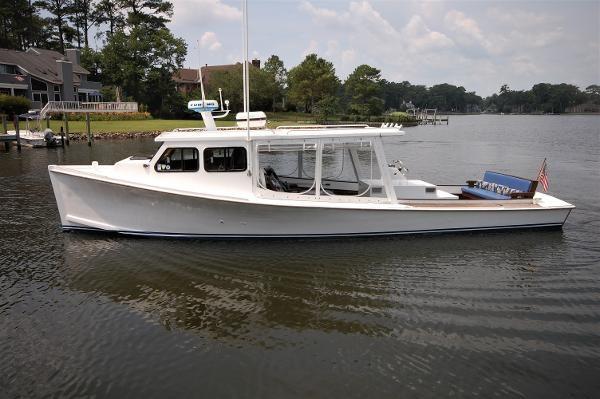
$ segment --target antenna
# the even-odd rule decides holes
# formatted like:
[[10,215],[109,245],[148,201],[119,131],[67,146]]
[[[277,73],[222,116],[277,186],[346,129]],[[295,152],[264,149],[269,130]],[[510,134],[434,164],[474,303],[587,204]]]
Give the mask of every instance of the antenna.
[[203,83],[201,68],[201,47],[200,40],[198,40],[198,63],[199,61],[198,73],[200,82],[202,101],[204,105],[205,103],[205,93]]
[[247,0],[243,0],[243,48],[244,52],[243,57],[244,62],[243,65],[243,79],[244,101],[244,111],[246,115],[246,119],[247,139],[250,140],[249,123],[249,80],[248,57],[248,19]]

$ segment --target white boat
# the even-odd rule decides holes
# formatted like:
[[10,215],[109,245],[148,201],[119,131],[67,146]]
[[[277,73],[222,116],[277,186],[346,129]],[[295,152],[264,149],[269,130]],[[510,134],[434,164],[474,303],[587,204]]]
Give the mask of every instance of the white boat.
[[[218,129],[213,118],[228,114],[221,103],[203,98],[189,103],[188,108],[201,113],[207,128],[178,129],[163,133],[155,139],[163,144],[152,158],[129,157],[111,165],[49,165],[49,172],[60,215],[61,225],[65,230],[80,229],[105,231],[132,235],[235,238],[244,237],[314,237],[363,236],[552,227],[561,228],[574,206],[557,198],[534,191],[537,182],[505,175],[489,173],[496,181],[474,187],[442,187],[406,176],[406,170],[400,161],[388,162],[384,152],[384,140],[400,139],[405,133],[397,126],[369,127],[365,125],[328,126],[284,126],[274,129],[267,128],[264,113],[249,112],[247,42],[244,63],[244,112],[236,116],[238,126]],[[497,182],[515,183],[512,188]]]
[[[21,145],[37,148],[46,147],[52,147],[61,146],[63,138],[54,134],[54,132],[49,128],[42,130],[39,110],[33,110],[23,114],[19,115],[19,119],[25,120],[26,125],[24,129],[19,129],[19,141]],[[8,135],[16,136],[16,130],[11,130],[7,131]],[[31,122],[35,120],[35,124]],[[32,128],[32,124],[35,126]]]
[[404,133],[398,127],[374,128],[364,126],[303,126],[272,129],[179,129],[163,133],[155,139],[163,144],[153,157],[149,159],[130,157],[111,165],[50,165],[49,170],[63,229],[90,229],[137,235],[198,237],[304,237],[380,235],[548,227],[562,227],[574,205],[540,192],[531,193],[532,198],[486,199],[466,198],[462,187],[441,188],[426,182],[405,177],[401,162],[390,163],[385,159],[383,139],[401,138]]
[[[37,131],[25,129],[26,130],[20,130],[19,133],[20,142],[22,145],[29,146],[34,148],[49,147],[54,147],[62,145],[62,140],[61,136],[57,136],[49,129],[42,131]],[[6,133],[9,135],[16,136],[16,130],[11,130]]]

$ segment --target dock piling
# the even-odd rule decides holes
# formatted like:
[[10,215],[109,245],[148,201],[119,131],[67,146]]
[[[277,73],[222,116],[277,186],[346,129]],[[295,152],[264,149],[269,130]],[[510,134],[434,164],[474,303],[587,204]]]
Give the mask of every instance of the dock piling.
[[92,136],[90,124],[90,114],[88,113],[86,113],[86,128],[88,140],[88,146],[91,146],[93,137]]
[[16,134],[17,148],[20,153],[21,150],[20,134],[19,127],[19,119],[18,115],[15,115],[14,118],[15,132]]
[[[5,134],[8,134],[7,123],[7,116],[4,114],[1,115],[3,132]],[[8,151],[9,151],[10,147],[10,143],[7,141],[4,142],[5,150]]]
[[69,132],[68,117],[66,113],[63,113],[63,117],[64,127],[66,138],[66,143],[68,147],[70,145],[69,140]]

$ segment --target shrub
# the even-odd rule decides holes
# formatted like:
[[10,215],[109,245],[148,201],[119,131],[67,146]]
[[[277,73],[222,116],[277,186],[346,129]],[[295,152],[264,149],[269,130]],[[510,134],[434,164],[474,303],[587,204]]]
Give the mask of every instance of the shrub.
[[26,112],[30,109],[31,105],[31,101],[25,97],[19,96],[13,96],[2,94],[0,94],[0,113],[6,114],[12,118],[16,114],[21,114]]

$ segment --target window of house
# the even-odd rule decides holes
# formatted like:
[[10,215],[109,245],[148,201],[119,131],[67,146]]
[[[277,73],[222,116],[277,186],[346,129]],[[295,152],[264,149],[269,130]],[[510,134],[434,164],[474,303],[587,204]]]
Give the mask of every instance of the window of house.
[[55,91],[54,96],[54,101],[61,101],[61,97],[60,93],[56,93]]
[[199,170],[199,151],[195,148],[167,148],[156,163],[155,168],[156,172],[194,172]]
[[204,169],[208,172],[239,172],[247,170],[247,155],[245,147],[223,147],[221,148],[206,148],[203,153],[204,157]]
[[17,74],[17,70],[15,65],[1,64],[0,65],[0,73],[5,74]]
[[32,90],[37,91],[47,91],[47,86],[45,82],[32,78],[31,81],[32,86]]
[[48,101],[48,96],[46,92],[34,92],[33,91],[32,96],[33,101],[40,102],[45,105]]
[[60,92],[60,86],[56,85],[54,85],[54,92]]

